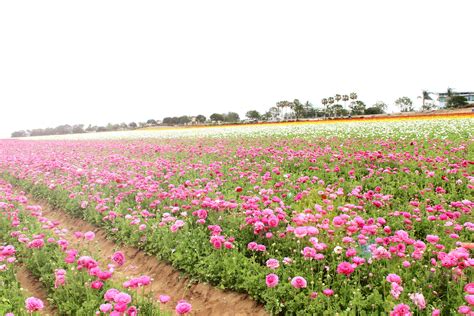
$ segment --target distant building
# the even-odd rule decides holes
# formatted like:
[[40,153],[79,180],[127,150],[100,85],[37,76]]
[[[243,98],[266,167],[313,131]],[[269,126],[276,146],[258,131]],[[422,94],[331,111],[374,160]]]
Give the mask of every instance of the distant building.
[[[443,108],[446,107],[448,98],[448,94],[447,92],[444,92],[440,93],[430,93],[430,95],[436,96],[432,99],[434,99],[435,103],[439,108]],[[468,103],[474,103],[474,92],[454,92],[454,91],[450,94],[453,96],[462,96],[466,98]]]

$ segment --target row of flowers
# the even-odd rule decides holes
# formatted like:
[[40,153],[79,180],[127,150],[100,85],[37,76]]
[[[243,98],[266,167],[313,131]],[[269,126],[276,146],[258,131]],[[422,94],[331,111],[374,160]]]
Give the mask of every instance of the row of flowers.
[[[128,279],[119,286],[119,280],[114,278],[114,272],[122,266],[126,259],[121,251],[116,251],[107,264],[101,262],[88,255],[88,250],[95,237],[94,232],[72,232],[59,228],[59,223],[43,216],[40,205],[29,205],[25,196],[14,192],[10,184],[0,181],[0,222],[1,234],[0,239],[11,244],[0,246],[0,275],[2,284],[10,291],[10,302],[8,306],[2,306],[5,315],[23,315],[25,311],[29,313],[41,311],[44,307],[44,301],[35,297],[26,298],[22,306],[18,303],[23,294],[19,290],[19,284],[15,277],[15,263],[21,262],[40,280],[48,291],[48,299],[60,314],[100,314],[117,316],[124,315],[156,315],[167,314],[160,311],[159,304],[167,304],[171,298],[165,294],[156,297],[144,292],[139,293],[138,289],[147,286],[153,281],[146,275]],[[191,311],[191,304],[181,300],[176,307],[176,314],[185,314]]]

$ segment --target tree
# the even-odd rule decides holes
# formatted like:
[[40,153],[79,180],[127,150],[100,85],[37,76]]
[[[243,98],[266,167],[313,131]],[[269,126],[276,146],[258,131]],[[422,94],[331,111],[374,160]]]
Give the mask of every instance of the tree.
[[251,110],[246,113],[246,117],[251,120],[259,120],[261,118],[261,114],[256,110]]
[[235,112],[228,112],[228,113],[224,115],[224,120],[225,122],[229,122],[233,123],[235,122],[239,122],[240,120],[239,114]]
[[321,101],[322,105],[324,106],[324,110],[322,111],[324,111],[327,116],[329,112],[328,108],[328,104],[329,102],[327,98],[323,98]]
[[280,113],[283,114],[284,118],[286,115],[286,109],[292,107],[292,103],[288,101],[284,100],[276,103],[276,106],[279,110],[280,108]]
[[462,107],[468,104],[467,100],[468,99],[463,96],[451,96],[448,100],[446,107],[449,108],[457,108]]
[[216,122],[223,122],[224,120],[224,115],[217,113],[213,113],[210,117],[211,121]]
[[432,107],[426,105],[426,100],[431,100],[433,99],[429,96],[429,92],[426,90],[422,90],[422,110],[428,110]]
[[354,103],[355,99],[356,101],[358,97],[357,93],[353,92],[351,93],[350,93],[349,97]]
[[398,98],[395,102],[396,106],[399,107],[401,112],[409,112],[414,111],[413,104],[410,98],[409,98],[405,96]]
[[134,129],[135,129],[139,126],[136,124],[138,123],[132,122],[128,124],[129,128]]
[[303,105],[303,117],[306,118],[312,118],[316,116],[316,111],[312,104],[308,101]]
[[21,131],[16,131],[11,134],[12,139],[13,138],[16,137],[14,138],[19,137],[24,137],[28,136],[27,132],[23,130],[19,130]]
[[[388,106],[387,105],[387,104],[382,101],[378,101],[371,107],[376,108],[379,110],[380,114],[381,113],[384,113]],[[379,114],[379,113],[375,113],[378,114]]]
[[342,96],[342,100],[344,103],[344,108],[347,108],[347,103],[349,100],[349,95],[346,95],[346,94]]
[[203,123],[206,121],[206,117],[203,115],[197,115],[195,119],[196,119],[196,122]]
[[385,112],[380,108],[375,106],[371,106],[373,107],[370,107],[366,109],[365,108],[364,114],[369,115],[378,114],[382,114]]
[[334,104],[331,108],[332,113],[333,113],[337,116],[342,116],[349,113],[347,110],[345,110],[341,104]]
[[295,100],[291,103],[290,104],[291,108],[294,112],[295,113],[295,117],[297,120],[302,117],[304,116],[304,112],[305,108],[303,104],[297,99],[293,99]]
[[352,101],[350,105],[349,106],[351,110],[351,114],[354,115],[360,115],[364,114],[366,107],[365,103],[359,100],[355,101]]
[[182,116],[178,118],[178,124],[182,125],[189,124],[187,123],[191,122],[191,120],[189,116]]
[[157,123],[155,119],[148,119],[146,123],[153,126],[157,125]]
[[274,107],[270,107],[270,109],[261,117],[265,120],[269,121],[273,121],[278,119],[280,115],[280,109],[275,106]]
[[84,129],[84,125],[83,124],[79,124],[77,125],[73,125],[72,129],[72,133],[85,133]]
[[335,101],[333,97],[329,97],[328,100],[327,98],[328,104],[326,108],[327,112],[327,116],[331,116],[332,114],[332,105],[333,105]]

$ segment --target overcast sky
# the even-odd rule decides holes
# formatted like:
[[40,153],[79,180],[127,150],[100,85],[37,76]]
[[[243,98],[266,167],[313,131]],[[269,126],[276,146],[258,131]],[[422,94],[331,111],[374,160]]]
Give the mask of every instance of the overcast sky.
[[139,121],[170,116],[203,114],[207,116],[214,112],[236,111],[242,115],[251,108],[263,111],[281,100],[298,98],[318,105],[321,98],[355,91],[368,106],[380,99],[391,105],[397,97],[406,95],[414,99],[425,89],[444,92],[448,86],[458,90],[474,90],[473,25],[474,1],[399,1],[298,1],[226,0],[154,1],[58,1],[29,1],[0,1],[0,137],[8,137],[13,130],[48,127],[63,124],[100,124]]

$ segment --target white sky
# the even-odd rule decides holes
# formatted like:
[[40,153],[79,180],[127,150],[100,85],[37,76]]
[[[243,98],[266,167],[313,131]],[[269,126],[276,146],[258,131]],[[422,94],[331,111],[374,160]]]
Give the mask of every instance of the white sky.
[[473,27],[474,1],[412,1],[368,1],[364,0],[330,1],[225,0],[155,1],[59,1],[0,1],[0,137],[8,137],[13,130],[49,127],[61,124],[98,124],[143,121],[171,116],[203,114],[207,116],[214,112],[236,111],[243,115],[249,109],[265,110],[280,100],[296,98],[318,104],[323,97],[355,91],[366,104],[371,105],[379,99],[391,105],[397,97],[405,95],[415,99],[422,89],[445,91],[448,86],[458,90],[474,90]]

